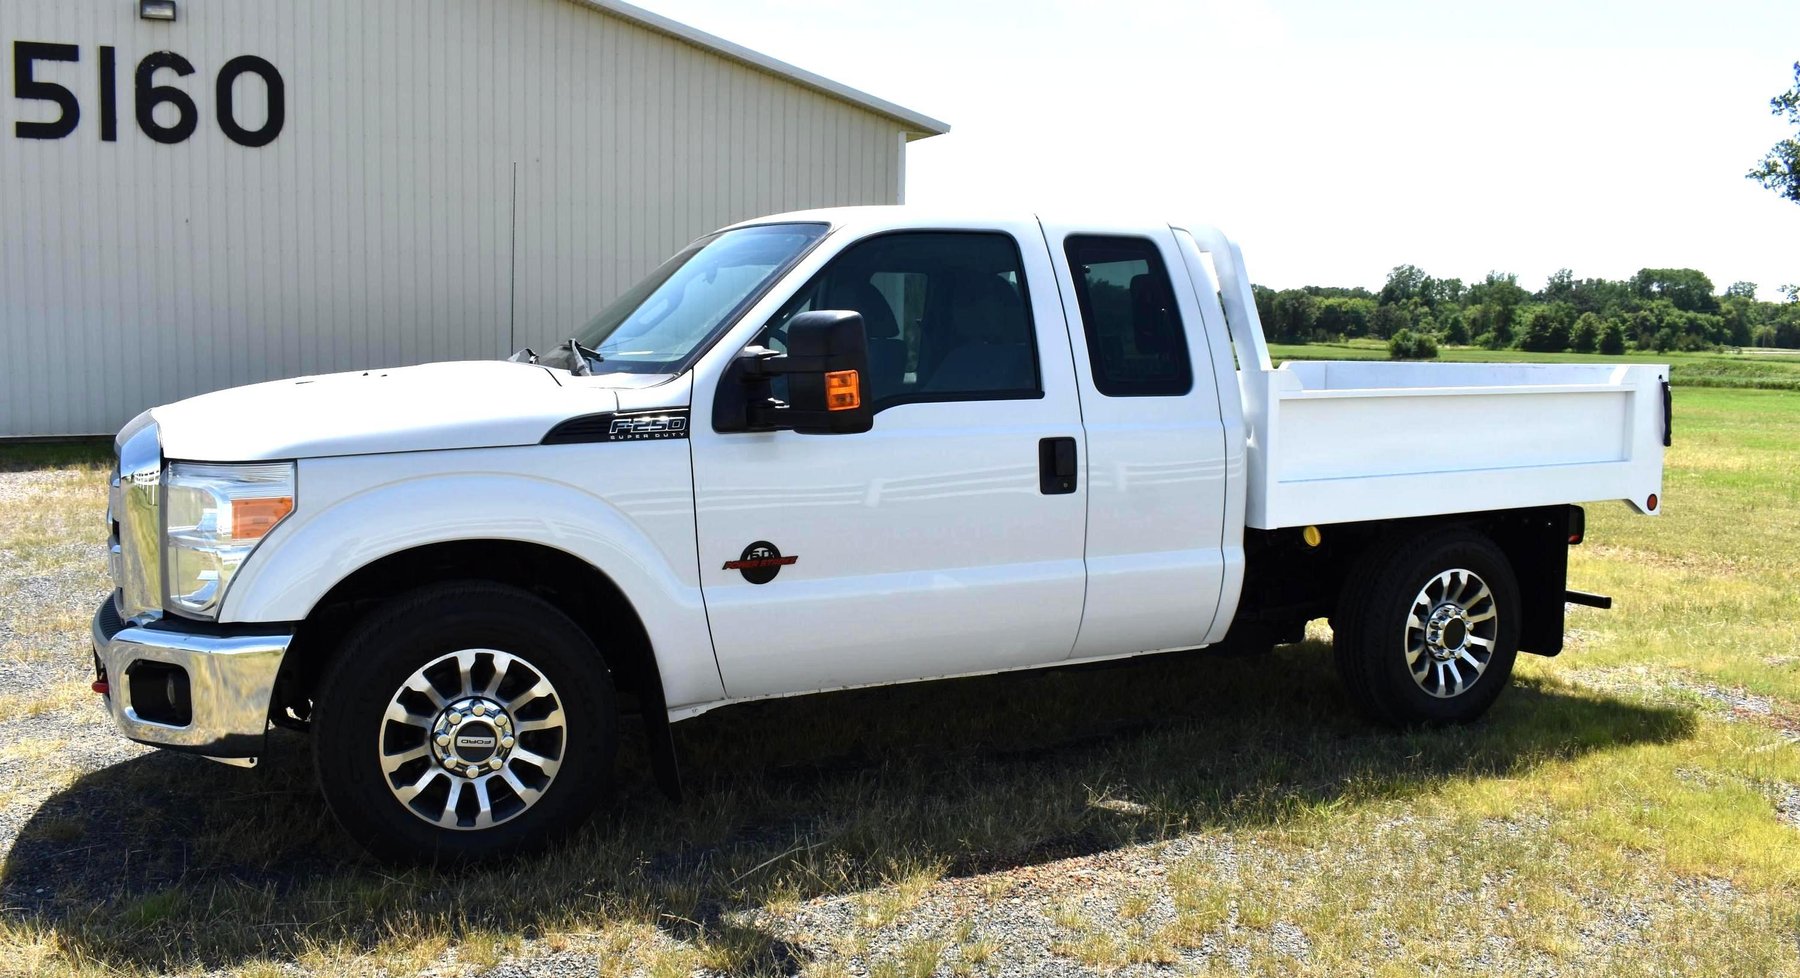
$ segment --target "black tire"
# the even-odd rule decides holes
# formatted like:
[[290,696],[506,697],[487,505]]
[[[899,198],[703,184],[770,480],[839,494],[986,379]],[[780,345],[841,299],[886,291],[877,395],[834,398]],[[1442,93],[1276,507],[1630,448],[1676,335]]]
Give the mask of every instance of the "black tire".
[[[609,792],[617,741],[615,691],[604,661],[584,632],[549,603],[514,587],[475,581],[433,585],[399,596],[369,614],[348,636],[314,694],[313,754],[323,794],[341,826],[373,855],[389,861],[459,863],[538,849],[580,827]],[[521,698],[515,703],[497,692],[482,704],[491,723],[472,734],[457,733],[454,748],[435,747],[437,727],[415,733],[427,755],[389,774],[383,756],[398,738],[415,735],[411,726],[387,719],[405,684],[424,668],[436,693],[451,705],[440,707],[409,693],[407,711],[449,724],[456,699],[455,661],[438,661],[462,650],[497,650],[474,654],[476,674]],[[443,828],[409,806],[428,808],[438,783],[445,785],[442,818],[459,819],[476,784],[443,767],[464,763],[446,752],[477,744],[489,733],[494,769],[470,767],[485,782],[482,798],[494,801],[487,827]],[[523,759],[527,749],[556,755],[557,767],[539,783],[544,770]],[[431,785],[410,803],[401,801],[393,787],[394,781]],[[551,729],[526,732],[533,711],[550,714]],[[512,703],[520,719],[503,721],[489,703]],[[501,757],[502,733],[510,729],[505,746],[519,752]],[[526,783],[526,794],[514,793],[509,783]],[[553,690],[546,696],[534,676]]]
[[[1489,538],[1467,529],[1447,529],[1397,537],[1375,545],[1353,565],[1332,621],[1336,664],[1355,706],[1372,720],[1396,726],[1466,723],[1484,715],[1509,683],[1517,652],[1520,610],[1519,588],[1508,559]],[[1450,622],[1441,635],[1461,642],[1425,642],[1431,608],[1462,607],[1452,599],[1478,593],[1473,584],[1485,585],[1495,617],[1468,625],[1467,618],[1484,614],[1481,600],[1470,602],[1459,633],[1454,609],[1444,611]],[[1439,599],[1429,597],[1432,586],[1454,592]],[[1415,607],[1428,611],[1414,625]],[[1454,571],[1471,572],[1476,581],[1454,575]],[[1484,660],[1479,642],[1491,643]],[[1432,653],[1454,657],[1441,664]],[[1425,677],[1414,678],[1422,661]]]

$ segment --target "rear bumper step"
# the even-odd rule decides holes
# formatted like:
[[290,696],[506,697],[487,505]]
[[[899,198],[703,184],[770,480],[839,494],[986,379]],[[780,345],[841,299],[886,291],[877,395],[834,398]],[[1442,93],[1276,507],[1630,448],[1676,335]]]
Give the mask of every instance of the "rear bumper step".
[[1581,605],[1606,610],[1611,610],[1613,600],[1611,596],[1595,594],[1576,590],[1565,590],[1565,603]]

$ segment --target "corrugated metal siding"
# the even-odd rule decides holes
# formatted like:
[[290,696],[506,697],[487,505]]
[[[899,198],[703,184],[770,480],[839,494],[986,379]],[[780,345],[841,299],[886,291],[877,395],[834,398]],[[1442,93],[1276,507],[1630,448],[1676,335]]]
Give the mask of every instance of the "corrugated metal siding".
[[[181,0],[177,24],[141,21],[125,0],[5,0],[0,3],[0,354],[0,436],[112,432],[139,409],[215,388],[296,374],[502,354],[517,345],[563,337],[658,261],[704,230],[759,214],[804,207],[898,201],[903,153],[898,123],[603,13],[562,0]],[[286,126],[271,145],[247,149],[228,140],[214,117],[214,78],[228,59],[248,53],[270,60],[286,80]],[[82,117],[75,133],[58,140],[17,139],[13,123],[55,118],[54,106],[10,97],[17,40],[79,44],[80,63],[37,62],[35,77],[64,84],[78,95]],[[166,49],[193,62],[194,75],[159,72],[156,82],[186,90],[199,106],[197,131],[182,144],[161,145],[136,126],[133,79],[140,58]],[[117,47],[118,141],[101,142],[98,60],[100,44]],[[238,120],[249,129],[264,121],[260,81],[238,81]]]

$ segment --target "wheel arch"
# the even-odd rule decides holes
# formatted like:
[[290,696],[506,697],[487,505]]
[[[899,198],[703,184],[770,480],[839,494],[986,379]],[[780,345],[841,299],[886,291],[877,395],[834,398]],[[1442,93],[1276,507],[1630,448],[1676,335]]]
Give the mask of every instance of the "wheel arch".
[[1319,546],[1305,544],[1302,527],[1246,531],[1247,573],[1239,619],[1271,631],[1282,641],[1298,641],[1306,621],[1331,614],[1348,579],[1365,554],[1396,539],[1469,529],[1490,539],[1510,563],[1519,586],[1521,611],[1519,651],[1553,657],[1563,649],[1569,536],[1581,524],[1580,507],[1561,505],[1321,526]]
[[299,625],[277,683],[277,714],[311,696],[315,684],[344,635],[372,608],[387,599],[424,586],[458,580],[482,580],[514,586],[543,598],[574,621],[599,649],[619,689],[643,698],[648,690],[660,703],[664,694],[653,642],[633,603],[611,577],[579,556],[541,543],[506,539],[471,539],[425,544],[382,556],[354,570],[326,591]]
[[631,698],[644,724],[652,768],[660,788],[673,799],[681,798],[679,768],[669,727],[666,693],[654,642],[631,599],[608,574],[576,555],[541,543],[504,539],[470,539],[427,544],[388,554],[360,567],[329,588],[299,625],[277,677],[270,717],[279,724],[303,729],[309,720],[311,700],[344,638],[369,611],[394,597],[425,586],[459,580],[482,580],[513,586],[541,598],[569,617],[597,648],[613,679],[615,689]]

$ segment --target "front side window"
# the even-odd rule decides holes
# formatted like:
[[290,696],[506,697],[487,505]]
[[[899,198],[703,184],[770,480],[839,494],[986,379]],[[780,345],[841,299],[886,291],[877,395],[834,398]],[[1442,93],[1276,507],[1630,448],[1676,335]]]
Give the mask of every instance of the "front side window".
[[[613,302],[574,334],[580,344],[599,354],[600,362],[591,365],[595,373],[674,373],[699,348],[743,310],[826,234],[826,224],[797,223],[750,226],[716,233],[695,241]],[[568,358],[576,354],[564,343],[555,355]],[[553,366],[552,356],[539,361]]]
[[1002,232],[896,232],[875,236],[848,247],[799,292],[772,321],[764,342],[779,349],[784,345],[782,327],[793,315],[810,310],[848,310],[861,314],[868,338],[869,358],[865,390],[876,411],[904,402],[1030,398],[1041,396],[1036,347],[1020,253],[1014,238]]
[[1129,237],[1071,236],[1064,243],[1081,313],[1095,387],[1103,396],[1181,396],[1191,391],[1192,379],[1186,336],[1176,306],[1173,287],[1154,241]]

